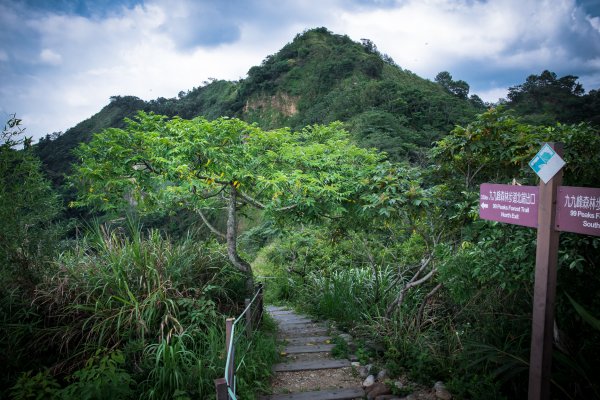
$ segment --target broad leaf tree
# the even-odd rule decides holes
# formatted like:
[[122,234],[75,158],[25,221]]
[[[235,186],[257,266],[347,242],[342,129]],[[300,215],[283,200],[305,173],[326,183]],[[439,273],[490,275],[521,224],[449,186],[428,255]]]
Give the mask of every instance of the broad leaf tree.
[[[339,123],[310,126],[299,132],[291,132],[286,129],[266,131],[237,119],[222,118],[211,121],[201,118],[190,120],[140,113],[136,120],[128,120],[125,129],[108,129],[94,136],[90,143],[81,145],[76,153],[82,162],[76,167],[72,181],[79,187],[79,196],[74,205],[90,206],[107,212],[134,206],[140,212],[153,211],[181,207],[194,211],[216,236],[227,243],[228,257],[233,265],[246,274],[248,290],[253,286],[251,266],[237,252],[238,218],[241,208],[252,207],[264,210],[265,217],[276,218],[283,216],[298,219],[315,219],[323,217],[344,217],[350,208],[356,208],[356,200],[368,174],[383,157],[377,153],[350,144],[348,135]],[[208,220],[207,210],[226,210],[226,231],[222,232]]]

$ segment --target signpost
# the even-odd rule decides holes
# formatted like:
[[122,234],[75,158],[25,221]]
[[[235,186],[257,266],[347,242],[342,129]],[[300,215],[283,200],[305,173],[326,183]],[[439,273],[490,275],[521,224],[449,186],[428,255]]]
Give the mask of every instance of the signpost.
[[[540,203],[538,210],[538,221],[536,259],[532,322],[528,395],[530,400],[544,400],[549,399],[553,336],[554,310],[556,287],[559,236],[559,232],[554,229],[555,223],[555,209],[557,188],[562,182],[562,169],[546,182],[542,180],[539,184]],[[562,153],[562,144],[553,146],[558,153]]]
[[481,184],[480,189],[480,218],[484,219],[537,228],[537,237],[536,260],[529,379],[529,400],[549,400],[555,298],[559,237],[560,231],[565,231],[600,236],[600,189],[562,186],[562,167],[566,164],[562,158],[562,144],[546,143],[529,164],[541,180],[538,187],[490,184]]

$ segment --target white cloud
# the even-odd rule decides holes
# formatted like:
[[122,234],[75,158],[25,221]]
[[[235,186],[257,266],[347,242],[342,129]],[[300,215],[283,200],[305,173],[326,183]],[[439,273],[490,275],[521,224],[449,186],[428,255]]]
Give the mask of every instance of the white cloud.
[[[572,0],[496,0],[492,1],[416,0],[399,1],[392,7],[377,8],[373,5],[351,6],[340,0],[330,1],[282,2],[278,8],[265,0],[238,3],[150,0],[131,9],[122,8],[103,18],[85,18],[77,15],[22,12],[18,15],[0,2],[0,18],[7,23],[24,21],[10,29],[23,36],[28,33],[28,46],[35,47],[31,55],[15,48],[0,51],[0,61],[19,60],[22,64],[13,71],[11,77],[1,80],[2,92],[20,94],[7,100],[0,98],[0,108],[19,111],[29,126],[28,132],[37,136],[54,131],[65,130],[100,110],[112,95],[134,95],[146,100],[162,97],[174,97],[179,91],[190,89],[210,77],[233,80],[244,77],[249,68],[280,49],[296,35],[308,28],[324,26],[335,33],[347,34],[353,39],[369,38],[402,67],[431,80],[441,70],[450,71],[456,79],[463,79],[478,89],[476,93],[485,101],[493,101],[506,96],[506,87],[523,82],[514,80],[522,71],[522,77],[547,69],[576,74],[572,68],[579,67],[587,71],[580,81],[598,83],[598,63],[600,59],[599,18],[585,15]],[[24,73],[14,72],[23,65],[31,69]],[[503,76],[508,72],[511,77],[509,83]]]
[[62,56],[56,52],[51,49],[46,49],[41,50],[40,57],[40,61],[43,63],[56,66],[56,65],[60,65],[62,62]]
[[587,19],[592,27],[600,33],[600,17],[595,17],[587,16]]
[[504,87],[497,87],[486,90],[483,90],[476,93],[484,102],[495,103],[500,99],[506,99],[507,97],[508,89]]
[[391,55],[398,64],[417,73],[432,77],[439,71],[448,69],[457,62],[465,58],[493,58],[497,54],[505,51],[508,45],[518,34],[514,29],[514,17],[518,10],[502,9],[497,1],[485,3],[474,2],[469,6],[449,1],[408,1],[394,10],[367,10],[363,13],[344,13],[341,17],[341,28],[354,38],[365,37],[372,39],[378,46],[381,51]]
[[337,22],[334,30],[344,32],[356,40],[364,37],[373,40],[381,51],[390,55],[401,66],[431,80],[440,71],[467,70],[471,62],[479,69],[487,63],[491,69],[525,69],[532,73],[539,72],[543,69],[567,69],[581,65],[585,60],[572,56],[578,44],[584,48],[587,41],[590,51],[600,51],[600,36],[589,35],[590,22],[573,0],[545,0],[541,1],[505,0],[462,2],[450,0],[410,0],[399,3],[394,9],[378,10],[367,9],[357,12],[343,12]]
[[28,112],[23,118],[29,126],[28,133],[40,136],[51,131],[64,131],[97,112],[114,95],[134,95],[146,100],[162,97],[175,97],[179,91],[198,86],[209,77],[232,80],[244,77],[251,66],[259,64],[266,55],[279,49],[286,40],[275,36],[265,38],[264,33],[251,24],[242,27],[241,41],[208,48],[197,48],[192,51],[180,51],[171,37],[165,34],[160,28],[167,17],[163,9],[153,5],[138,6],[120,16],[114,16],[104,20],[93,20],[76,16],[52,15],[36,20],[31,20],[28,24],[40,33],[44,47],[40,54],[40,61],[53,65],[62,64],[61,69],[47,72],[44,79],[36,79],[21,90],[18,101],[23,104],[27,104]]

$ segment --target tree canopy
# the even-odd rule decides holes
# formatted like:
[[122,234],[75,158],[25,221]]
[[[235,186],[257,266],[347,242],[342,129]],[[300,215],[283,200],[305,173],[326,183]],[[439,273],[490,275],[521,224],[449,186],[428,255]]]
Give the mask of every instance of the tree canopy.
[[509,88],[508,97],[508,106],[522,116],[527,123],[548,125],[556,122],[567,123],[574,123],[587,121],[598,124],[598,104],[596,100],[597,95],[595,91],[585,94],[583,87],[578,81],[578,76],[568,75],[559,78],[556,73],[545,70],[540,75],[530,74],[524,83]]
[[[366,176],[383,157],[379,153],[352,145],[340,123],[310,126],[299,132],[292,132],[287,129],[266,131],[237,119],[221,118],[211,121],[201,118],[187,120],[140,112],[135,120],[128,120],[125,129],[112,128],[94,136],[91,142],[80,146],[77,153],[82,163],[76,167],[73,181],[79,188],[79,198],[73,205],[89,205],[105,211],[134,207],[142,212],[183,208],[195,211],[214,234],[227,241],[230,260],[237,268],[251,276],[250,265],[237,254],[237,219],[240,209],[247,206],[265,210],[266,216],[280,216],[283,211],[292,218],[315,219],[325,216],[332,218],[342,217],[348,207],[352,207]],[[209,222],[205,211],[227,209],[227,232],[221,232]]]

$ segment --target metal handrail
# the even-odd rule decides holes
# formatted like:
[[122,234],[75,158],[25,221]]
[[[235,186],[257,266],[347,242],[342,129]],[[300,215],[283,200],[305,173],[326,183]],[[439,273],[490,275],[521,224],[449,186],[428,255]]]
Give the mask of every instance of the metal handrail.
[[259,322],[262,317],[262,299],[263,287],[261,283],[252,299],[246,299],[245,303],[245,307],[243,311],[236,319],[230,318],[226,319],[226,344],[227,352],[224,378],[215,379],[215,383],[217,394],[217,400],[237,400],[236,393],[236,373],[239,369],[247,352],[251,344],[251,340],[249,341],[248,346],[237,368],[233,369],[235,362],[235,331],[238,324],[244,317],[246,324],[246,333],[250,339],[253,331],[252,326],[252,307],[258,303],[260,315]]

